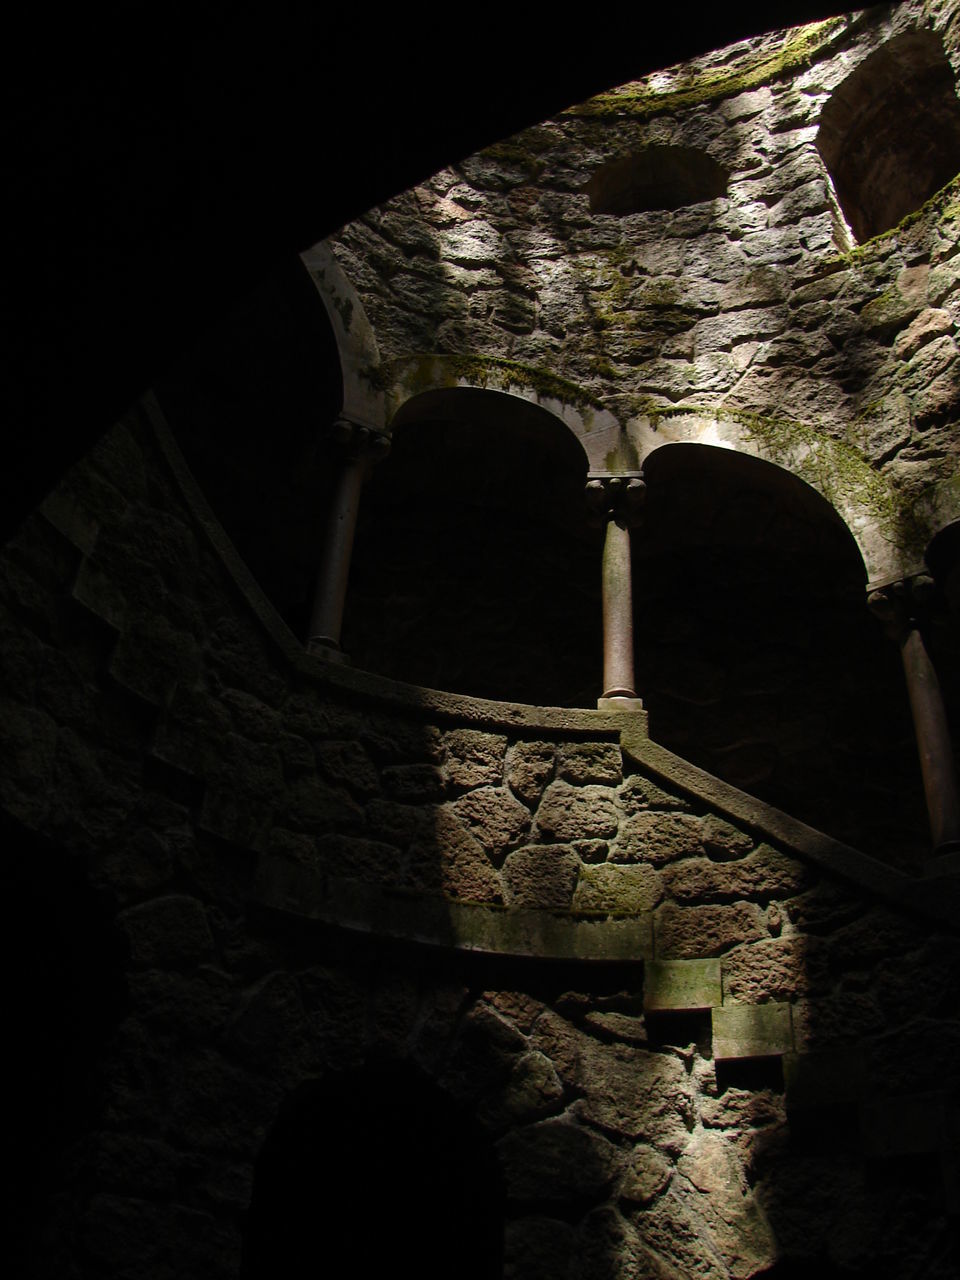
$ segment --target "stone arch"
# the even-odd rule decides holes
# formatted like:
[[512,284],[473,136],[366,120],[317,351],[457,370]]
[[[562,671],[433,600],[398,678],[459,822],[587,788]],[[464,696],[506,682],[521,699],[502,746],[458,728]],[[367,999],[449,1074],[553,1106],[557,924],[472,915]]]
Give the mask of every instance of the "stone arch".
[[835,510],[854,538],[865,565],[869,584],[878,584],[922,570],[924,548],[935,528],[924,534],[924,526],[885,480],[852,445],[837,441],[806,424],[769,418],[743,411],[679,407],[676,411],[646,417],[628,425],[628,434],[641,465],[657,450],[672,444],[698,444],[737,452],[770,463],[796,477],[814,490]]
[[595,172],[584,189],[589,198],[591,213],[624,216],[658,210],[672,210],[726,196],[729,176],[725,168],[701,148],[678,145],[651,145],[634,154],[609,161]]
[[426,389],[407,399],[392,417],[392,452],[369,479],[360,511],[342,639],[355,666],[420,685],[502,700],[547,705],[588,705],[594,699],[600,651],[600,531],[589,526],[583,492],[590,460],[583,443],[558,416],[533,399],[488,388],[463,386]]
[[388,1062],[333,1073],[300,1087],[285,1101],[258,1157],[244,1245],[242,1279],[253,1280],[280,1275],[291,1278],[350,1272],[364,1276],[407,1270],[431,1280],[456,1273],[468,1280],[494,1280],[502,1274],[504,1205],[502,1181],[492,1145],[466,1110],[411,1062]]
[[511,361],[492,357],[428,354],[405,356],[389,363],[384,370],[389,421],[393,424],[403,421],[418,403],[425,407],[442,402],[439,396],[433,401],[417,399],[427,394],[469,389],[496,392],[515,400],[519,399],[545,411],[566,426],[579,442],[587,458],[590,471],[628,470],[636,464],[627,444],[627,456],[623,456],[625,441],[620,421],[597,397],[576,383],[539,369]]
[[[915,751],[898,655],[867,608],[864,560],[849,527],[821,493],[781,466],[729,448],[679,441],[649,453],[643,466],[647,487],[642,524],[633,534],[634,593],[638,691],[644,699],[652,738],[724,780],[855,846],[888,850],[906,847],[924,827]],[[903,818],[906,796],[916,800],[909,824]]]
[[343,382],[343,416],[360,425],[380,429],[386,424],[386,414],[383,390],[377,385],[376,372],[380,365],[380,356],[375,334],[358,295],[341,268],[329,245],[325,242],[320,242],[299,256],[320,296],[336,337]]
[[954,74],[938,33],[916,29],[897,34],[868,56],[838,85],[823,108],[816,144],[833,181],[840,205],[857,240],[861,243],[892,228],[957,175],[960,150],[960,101],[957,97]]

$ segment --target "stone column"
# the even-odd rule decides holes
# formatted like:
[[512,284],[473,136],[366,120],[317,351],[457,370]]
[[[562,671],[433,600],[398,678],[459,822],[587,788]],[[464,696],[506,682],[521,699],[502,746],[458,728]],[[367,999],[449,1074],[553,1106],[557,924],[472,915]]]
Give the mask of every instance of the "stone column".
[[639,475],[590,477],[587,486],[587,501],[593,519],[605,527],[602,574],[603,644],[603,693],[597,705],[604,708],[611,702],[616,706],[639,708],[643,706],[635,691],[631,555],[630,529],[637,523],[645,494],[645,485]]
[[924,643],[918,616],[930,599],[933,583],[923,576],[894,583],[872,592],[868,599],[869,605],[901,652],[917,742],[935,857],[960,852],[960,793],[946,713],[937,675]]
[[960,625],[960,520],[956,520],[942,528],[931,541],[925,553],[925,560],[945,598],[955,624]]
[[389,451],[389,438],[383,433],[341,417],[332,424],[330,431],[339,459],[339,468],[318,571],[307,646],[309,651],[330,657],[342,654],[340,644],[344,607],[361,492],[369,467]]

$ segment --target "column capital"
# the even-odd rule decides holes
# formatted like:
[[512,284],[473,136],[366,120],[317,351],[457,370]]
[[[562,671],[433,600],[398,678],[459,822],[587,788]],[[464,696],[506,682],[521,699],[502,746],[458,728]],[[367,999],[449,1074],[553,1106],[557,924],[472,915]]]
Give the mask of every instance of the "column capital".
[[390,438],[386,432],[340,415],[330,423],[327,431],[328,437],[345,459],[375,462],[381,460],[390,450]]
[[936,592],[935,582],[929,574],[921,573],[907,578],[896,580],[868,591],[867,598],[868,607],[891,638],[899,642],[907,632],[925,622],[933,605]]
[[616,475],[590,473],[588,477],[585,493],[591,523],[601,524],[613,521],[626,528],[632,527],[639,523],[646,494],[646,485],[640,473],[631,473]]

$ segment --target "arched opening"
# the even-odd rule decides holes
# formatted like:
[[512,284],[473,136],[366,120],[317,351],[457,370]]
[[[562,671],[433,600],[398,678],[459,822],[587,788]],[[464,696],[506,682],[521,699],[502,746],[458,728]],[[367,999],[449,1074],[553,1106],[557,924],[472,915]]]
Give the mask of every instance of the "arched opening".
[[926,849],[927,821],[900,658],[866,607],[864,564],[852,536],[831,506],[814,490],[778,466],[732,451],[690,443],[656,449],[643,466],[648,486],[643,524],[632,536],[638,687],[649,713],[651,737],[700,766],[824,831],[880,856],[906,863]]
[[339,463],[326,428],[339,414],[343,396],[340,363],[335,338],[320,298],[296,256],[279,265],[216,326],[206,330],[156,384],[155,391],[187,461],[212,508],[265,593],[297,636],[306,635],[318,559],[326,532],[326,520]]
[[837,87],[823,108],[816,144],[833,181],[841,208],[857,240],[862,242],[893,227],[954,177],[960,168],[960,108],[953,72],[937,33],[916,29],[893,38],[867,58]]
[[306,1086],[285,1104],[259,1156],[245,1235],[242,1280],[292,1280],[349,1275],[365,1278],[409,1274],[428,1280],[446,1280],[453,1274],[465,1280],[500,1280],[503,1264],[504,1193],[495,1154],[474,1120],[425,1076],[407,1064],[391,1064],[336,1074]]
[[343,645],[355,666],[420,685],[491,698],[543,705],[591,705],[597,696],[602,647],[600,601],[600,532],[587,526],[584,496],[587,460],[576,438],[552,414],[517,396],[468,388],[428,392],[407,403],[395,418],[392,451],[370,476],[361,504],[343,630]]
[[674,210],[727,195],[728,172],[706,152],[695,148],[673,145],[652,145],[631,156],[608,162],[595,173],[584,188],[590,199],[591,212],[621,216],[656,210]]

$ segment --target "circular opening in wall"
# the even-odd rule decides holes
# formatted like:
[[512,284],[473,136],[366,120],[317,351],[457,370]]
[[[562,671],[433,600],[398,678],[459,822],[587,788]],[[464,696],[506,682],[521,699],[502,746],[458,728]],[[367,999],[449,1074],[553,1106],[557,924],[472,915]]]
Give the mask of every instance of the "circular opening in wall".
[[868,57],[835,89],[823,108],[816,144],[833,181],[840,206],[857,240],[861,243],[892,228],[947,183],[960,171],[960,108],[953,73],[938,35],[929,31],[911,31],[893,38]]
[[727,195],[728,172],[703,150],[675,145],[654,145],[625,158],[609,162],[596,172],[584,188],[589,198],[592,212],[621,216],[656,210],[674,210]]

